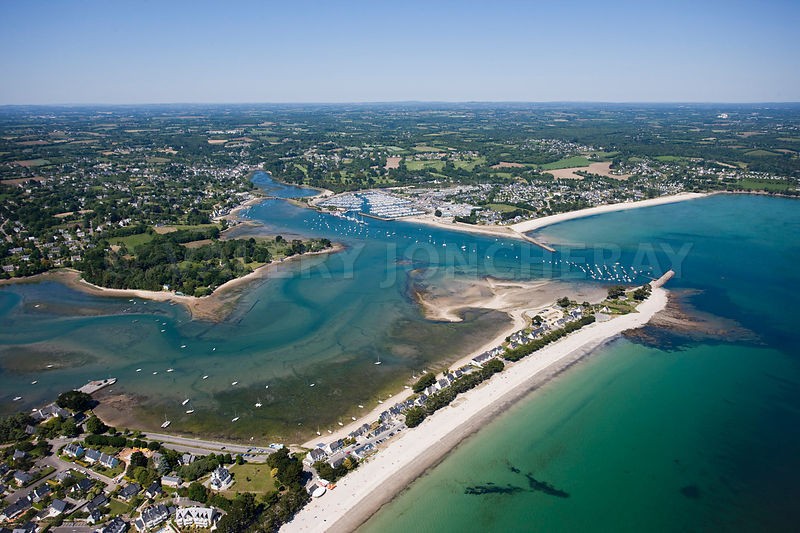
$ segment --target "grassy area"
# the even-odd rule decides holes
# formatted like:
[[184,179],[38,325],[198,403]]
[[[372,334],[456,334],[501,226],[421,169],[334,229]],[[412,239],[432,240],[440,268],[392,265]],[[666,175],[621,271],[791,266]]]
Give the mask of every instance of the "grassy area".
[[160,234],[164,234],[169,233],[180,230],[193,230],[206,229],[218,226],[217,224],[209,223],[211,224],[189,225],[178,225],[162,226],[154,228],[156,233]]
[[776,157],[781,155],[772,151],[757,149],[759,150],[752,150],[744,153],[746,156],[757,157]]
[[126,503],[112,497],[108,505],[109,509],[109,514],[112,516],[117,516],[125,514],[129,511],[129,504]]
[[789,183],[785,181],[771,180],[765,180],[746,179],[737,181],[737,187],[742,189],[757,190],[766,190],[772,192],[785,192],[790,188]]
[[440,148],[426,145],[420,145],[413,147],[413,150],[417,152],[443,152],[449,150],[448,148],[444,147]]
[[599,160],[611,160],[620,153],[618,151],[606,152],[600,151],[595,152],[591,152],[586,154],[588,156],[594,156],[594,159]]
[[474,159],[468,160],[461,160],[453,161],[454,166],[460,169],[464,169],[471,172],[474,168],[476,166],[485,164],[486,161],[484,157],[479,157]]
[[433,161],[426,161],[406,160],[405,162],[406,166],[409,171],[420,171],[424,169],[440,171],[444,168],[445,162],[437,160]]
[[590,162],[585,156],[574,156],[573,157],[565,158],[555,162],[539,166],[540,169],[545,170],[555,170],[567,168],[588,166]]
[[235,483],[233,487],[235,490],[229,491],[230,495],[234,495],[238,492],[267,493],[277,490],[276,481],[272,478],[270,473],[271,469],[267,464],[259,463],[246,463],[242,465],[232,465],[229,469],[233,476]]
[[141,233],[123,237],[117,237],[111,239],[111,244],[115,244],[122,243],[128,250],[133,251],[135,247],[145,243],[149,242],[153,239],[153,235],[149,233]]
[[519,209],[518,207],[510,205],[504,204],[488,204],[487,207],[493,210],[501,213],[510,212]]

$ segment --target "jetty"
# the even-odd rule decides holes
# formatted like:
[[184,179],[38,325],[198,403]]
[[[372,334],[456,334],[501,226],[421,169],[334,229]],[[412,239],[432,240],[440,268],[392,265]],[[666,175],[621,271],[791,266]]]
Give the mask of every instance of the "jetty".
[[85,393],[90,395],[104,388],[112,385],[117,382],[117,378],[108,378],[103,380],[96,380],[90,381],[85,385],[75,390]]

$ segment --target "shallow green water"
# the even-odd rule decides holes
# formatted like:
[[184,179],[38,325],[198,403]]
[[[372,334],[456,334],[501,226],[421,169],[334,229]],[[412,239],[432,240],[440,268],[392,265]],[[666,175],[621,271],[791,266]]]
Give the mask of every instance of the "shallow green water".
[[[648,326],[646,344],[620,338],[533,394],[469,440],[365,525],[367,531],[797,531],[799,491],[796,481],[800,472],[800,352],[798,281],[800,214],[797,201],[771,198],[723,196],[668,206],[610,214],[553,226],[539,236],[557,243],[573,243],[570,251],[581,257],[581,243],[610,243],[604,250],[632,263],[644,247],[659,250],[659,262],[666,263],[661,243],[676,249],[689,242],[691,250],[669,288],[699,290],[687,300],[700,311],[731,320],[757,335],[757,340],[747,340],[747,335],[723,333],[719,339],[697,338]],[[539,482],[548,483],[554,491],[543,490]]]

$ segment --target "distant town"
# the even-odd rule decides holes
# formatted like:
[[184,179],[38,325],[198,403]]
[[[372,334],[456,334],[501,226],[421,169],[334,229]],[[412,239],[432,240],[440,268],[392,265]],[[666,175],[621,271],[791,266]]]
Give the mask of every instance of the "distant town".
[[796,106],[682,106],[678,108],[588,105],[499,105],[494,108],[456,104],[433,107],[386,104],[350,108],[334,106],[236,106],[224,112],[213,106],[169,106],[89,108],[5,108],[0,116],[0,277],[22,277],[65,266],[83,270],[87,250],[123,245],[132,254],[155,233],[214,226],[222,230],[237,222],[230,211],[261,195],[249,178],[253,170],[264,169],[278,180],[331,191],[317,205],[322,208],[357,211],[387,219],[420,215],[477,225],[505,225],[582,208],[694,191],[742,191],[797,196],[800,177],[800,136]]

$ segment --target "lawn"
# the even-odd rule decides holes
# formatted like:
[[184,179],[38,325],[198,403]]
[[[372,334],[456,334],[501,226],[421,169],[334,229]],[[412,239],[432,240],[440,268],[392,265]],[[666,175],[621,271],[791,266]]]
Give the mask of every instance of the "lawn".
[[484,157],[478,157],[478,158],[467,160],[457,160],[453,162],[454,166],[460,169],[464,169],[471,172],[474,168],[476,166],[485,164],[486,161]]
[[486,206],[493,210],[501,213],[510,212],[519,209],[518,207],[506,204],[489,204]]
[[157,234],[164,234],[169,233],[180,230],[192,230],[207,229],[219,225],[211,223],[213,224],[187,225],[178,225],[162,226],[154,228]]
[[780,154],[771,151],[758,149],[756,150],[752,150],[747,152],[743,155],[754,157],[771,157],[780,156]]
[[109,509],[109,514],[112,516],[117,516],[125,514],[129,511],[130,505],[115,498],[111,498],[108,505]]
[[765,180],[746,179],[737,181],[737,186],[743,189],[756,190],[766,190],[772,192],[786,192],[789,188],[789,183],[785,181],[773,180]]
[[276,483],[270,474],[271,469],[266,463],[246,463],[242,465],[233,465],[228,468],[233,476],[235,483],[232,488],[236,490],[229,491],[230,495],[234,495],[238,492],[267,493],[277,490]]
[[153,235],[149,233],[141,233],[123,237],[116,237],[111,239],[111,244],[115,244],[120,243],[124,244],[127,249],[132,252],[136,246],[149,242],[153,239]]
[[539,166],[540,169],[545,170],[555,170],[568,168],[589,166],[590,162],[585,156],[574,156],[573,157],[565,158],[555,162]]
[[443,147],[442,148],[425,145],[420,145],[413,147],[413,150],[417,152],[443,152],[449,150],[449,148]]
[[419,171],[424,169],[441,171],[444,167],[444,162],[439,160],[433,161],[424,161],[406,160],[405,162],[406,168],[410,171]]

